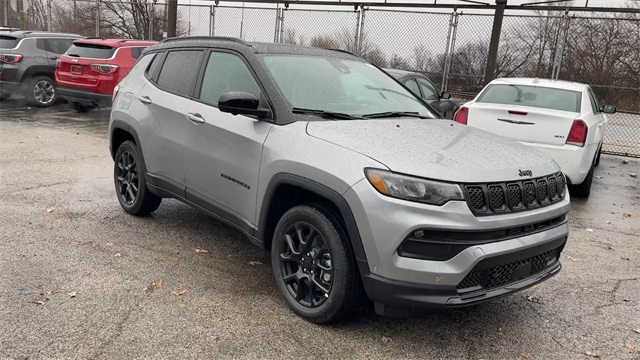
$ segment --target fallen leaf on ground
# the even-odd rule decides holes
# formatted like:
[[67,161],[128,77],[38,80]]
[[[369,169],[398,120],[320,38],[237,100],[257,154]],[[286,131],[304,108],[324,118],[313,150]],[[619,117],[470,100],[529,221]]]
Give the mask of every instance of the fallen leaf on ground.
[[637,178],[639,176],[635,173],[630,173],[629,175],[633,178]]
[[73,298],[76,297],[77,293],[75,292],[69,292],[67,295]]
[[579,261],[580,259],[572,257],[573,256],[567,256],[568,259],[572,261]]
[[623,301],[628,302],[632,301],[631,300],[630,298],[624,298]]
[[53,210],[53,208],[49,208],[45,211],[50,212],[54,211]]
[[219,340],[219,336],[214,336],[213,339],[214,341],[218,341]]
[[636,328],[638,329],[633,329],[633,331],[639,334],[640,334],[640,328]]
[[193,250],[197,253],[202,253],[204,254],[209,253],[209,250],[200,248],[197,248]]
[[631,343],[626,343],[625,346],[626,349],[632,350],[636,350],[636,345]]
[[162,289],[164,286],[163,280],[158,280],[147,286],[146,291],[147,292],[153,292],[151,291]]
[[586,231],[589,232],[593,232],[593,229],[589,228],[587,228]]
[[382,336],[382,339],[381,339],[383,343],[387,343],[392,341],[392,339],[388,337]]
[[616,250],[614,246],[610,245],[608,245],[607,248],[607,250],[614,250],[614,251]]
[[540,299],[536,297],[532,296],[527,296],[527,301],[533,302],[534,303],[543,304],[543,301]]
[[623,218],[630,218],[632,215],[629,213],[623,213]]
[[596,358],[600,358],[602,356],[598,353],[593,351],[588,351],[584,352],[585,355]]
[[261,265],[263,263],[259,261],[251,261],[250,260],[249,265],[253,266],[257,265]]
[[113,255],[115,256],[113,257],[121,257],[121,253],[117,253]]
[[187,290],[185,289],[175,292],[172,292],[173,294],[177,296],[181,296],[185,294],[186,294]]

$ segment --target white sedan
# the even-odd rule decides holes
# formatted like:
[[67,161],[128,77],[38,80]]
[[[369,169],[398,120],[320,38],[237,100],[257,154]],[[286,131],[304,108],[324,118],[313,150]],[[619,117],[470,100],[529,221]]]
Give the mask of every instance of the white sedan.
[[456,122],[479,128],[520,142],[538,149],[552,157],[561,167],[572,188],[572,196],[585,198],[589,196],[593,177],[594,167],[598,165],[607,118],[603,115],[616,113],[616,106],[607,105],[601,108],[594,92],[588,85],[571,82],[543,79],[515,78],[501,78],[491,82],[472,100],[459,109],[454,118]]

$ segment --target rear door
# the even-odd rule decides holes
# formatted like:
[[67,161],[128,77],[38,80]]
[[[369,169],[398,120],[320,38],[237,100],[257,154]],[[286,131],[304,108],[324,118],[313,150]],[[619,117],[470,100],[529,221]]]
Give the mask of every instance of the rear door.
[[564,145],[574,120],[580,115],[582,93],[578,91],[551,88],[540,86],[509,84],[490,84],[478,97],[476,101],[468,105],[469,111],[467,124],[493,133],[519,141],[544,144]]
[[[193,95],[204,52],[203,50],[175,50],[167,53],[163,60],[157,56],[150,68],[156,65],[160,67],[158,74],[147,73],[149,80],[138,94],[132,105],[132,112],[140,128],[139,134],[143,149],[147,171],[157,180],[163,181],[161,186],[184,197],[185,180],[184,171],[184,145],[185,133],[191,124],[186,117],[187,104],[191,102]],[[162,65],[156,64],[156,60],[161,61]]]
[[99,65],[106,64],[114,55],[116,48],[108,45],[83,43],[76,42],[66,51],[65,55],[60,57],[60,65],[56,71],[57,75],[57,80],[63,85],[83,88],[88,89],[92,89],[98,86],[101,75]]

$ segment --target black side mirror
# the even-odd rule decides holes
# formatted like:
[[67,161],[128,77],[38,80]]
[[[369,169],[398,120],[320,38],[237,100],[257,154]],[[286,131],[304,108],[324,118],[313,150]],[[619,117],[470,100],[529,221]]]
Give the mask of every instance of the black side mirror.
[[601,110],[603,113],[608,114],[613,114],[617,112],[617,107],[612,105],[605,105]]
[[449,92],[445,91],[446,92],[442,92],[441,97],[440,95],[441,99],[449,99],[451,98],[451,94]]
[[227,92],[220,97],[218,101],[218,107],[220,111],[236,115],[240,114],[245,115],[254,115],[263,118],[267,118],[271,116],[271,112],[267,109],[259,109],[259,100],[257,96],[251,93],[245,92]]

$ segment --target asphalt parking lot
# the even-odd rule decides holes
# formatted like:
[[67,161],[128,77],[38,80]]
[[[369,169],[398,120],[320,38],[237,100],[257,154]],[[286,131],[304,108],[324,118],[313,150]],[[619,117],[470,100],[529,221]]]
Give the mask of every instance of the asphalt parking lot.
[[640,161],[603,155],[590,200],[573,202],[570,220],[572,230],[568,247],[563,253],[561,274],[542,284],[507,298],[463,310],[435,312],[425,317],[410,319],[388,319],[377,317],[369,306],[362,309],[348,322],[334,326],[320,326],[306,323],[287,309],[274,284],[267,254],[252,246],[239,232],[178,202],[166,199],[153,217],[137,218],[124,214],[115,198],[107,139],[108,110],[78,115],[62,105],[48,110],[23,108],[18,101],[0,104],[0,359],[117,358],[402,358],[509,359],[586,359],[596,357],[612,359],[640,359],[640,181],[629,174],[640,173]]

